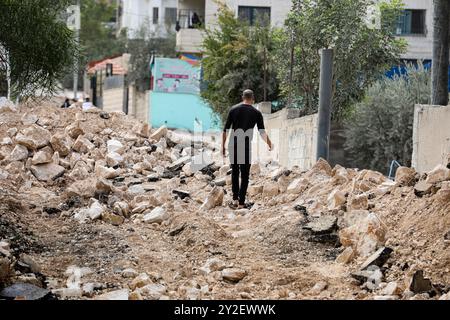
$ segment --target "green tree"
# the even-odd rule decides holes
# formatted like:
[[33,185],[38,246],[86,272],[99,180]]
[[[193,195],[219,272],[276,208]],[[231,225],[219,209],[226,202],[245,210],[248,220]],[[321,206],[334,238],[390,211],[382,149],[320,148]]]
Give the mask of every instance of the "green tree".
[[267,100],[269,101],[276,100],[278,96],[278,86],[272,61],[275,48],[273,39],[275,32],[263,18],[257,25],[251,26],[235,18],[234,12],[225,5],[220,3],[218,14],[218,28],[207,29],[203,44],[205,58],[202,62],[204,77],[207,85],[202,91],[201,95],[214,111],[224,120],[230,107],[240,101],[243,90],[248,89],[253,89],[257,101]]
[[27,1],[9,0],[0,0],[0,74],[6,75],[8,68],[10,72],[12,97],[24,98],[38,94],[52,93],[59,85],[59,81],[73,65],[73,60],[77,53],[77,49],[72,32],[66,26],[65,22],[60,19],[62,13],[68,5],[67,1],[45,0],[31,0]]
[[141,27],[128,42],[127,47],[128,51],[131,55],[130,60],[130,68],[127,79],[128,83],[134,83],[139,91],[143,91],[148,90],[150,86],[150,68],[152,55],[172,58],[176,56],[175,45],[176,47],[176,41],[175,34],[169,33],[167,37],[163,38],[157,37],[154,33],[149,30],[148,25],[144,23]]
[[385,77],[372,85],[367,91],[365,98],[356,105],[351,115],[345,121],[346,148],[350,155],[353,166],[386,172],[392,160],[396,160],[402,165],[411,166],[413,121],[415,104],[430,104],[431,72],[425,69],[421,63],[417,67],[410,65],[406,68],[406,75],[401,75],[390,78]]
[[116,29],[109,24],[115,21],[116,11],[116,6],[111,1],[103,0],[83,0],[81,3],[81,20],[80,41],[83,57],[85,62],[96,60],[122,53],[125,51],[125,37],[116,37]]
[[320,60],[319,50],[323,48],[334,48],[334,59],[333,116],[339,118],[344,115],[353,102],[358,101],[364,95],[365,89],[387,69],[398,62],[399,55],[406,49],[405,41],[394,37],[394,27],[398,17],[401,13],[402,5],[401,0],[394,0],[377,4],[381,17],[378,28],[371,27],[368,23],[366,14],[374,3],[374,0],[293,0],[293,7],[286,21],[284,31],[277,35],[278,46],[276,62],[283,97],[288,100],[299,102],[305,113],[312,113],[317,111],[319,90]]

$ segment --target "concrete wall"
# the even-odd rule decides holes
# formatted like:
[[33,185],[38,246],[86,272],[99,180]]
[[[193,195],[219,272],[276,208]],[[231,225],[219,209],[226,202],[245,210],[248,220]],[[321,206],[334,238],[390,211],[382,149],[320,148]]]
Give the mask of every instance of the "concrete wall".
[[258,159],[262,161],[277,160],[283,166],[289,168],[294,166],[298,166],[303,170],[307,170],[312,167],[316,161],[317,135],[317,122],[318,118],[317,114],[291,119],[287,119],[287,109],[285,109],[273,114],[264,114],[264,119],[267,132],[269,136],[274,144],[274,150],[270,153],[261,138],[255,137],[253,141],[253,156],[254,160]]
[[119,88],[118,88],[103,90],[103,110],[107,112],[123,111],[123,87]]
[[425,172],[431,170],[438,164],[446,164],[447,155],[450,154],[450,106],[441,106],[415,105],[413,133],[413,146],[412,165],[418,172]]
[[214,131],[220,130],[220,126],[215,124],[214,120],[215,118],[211,110],[198,95],[190,94],[168,93],[163,93],[152,91],[150,94],[150,106],[149,121],[154,128],[164,125],[168,126],[169,128],[182,129],[193,131],[195,127],[196,120],[201,122],[203,131],[213,130]]

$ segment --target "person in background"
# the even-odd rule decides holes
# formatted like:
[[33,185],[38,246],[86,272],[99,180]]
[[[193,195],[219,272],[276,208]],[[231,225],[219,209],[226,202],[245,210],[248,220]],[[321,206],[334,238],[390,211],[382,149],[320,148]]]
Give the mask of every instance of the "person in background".
[[199,28],[201,26],[201,22],[199,17],[196,12],[194,12],[192,18],[192,27],[195,28]]
[[85,101],[82,106],[83,111],[85,111],[91,109],[93,106],[92,102],[90,102],[90,98],[86,98]]
[[65,101],[61,107],[62,108],[69,108],[71,104],[70,105],[70,101],[67,97],[65,100]]

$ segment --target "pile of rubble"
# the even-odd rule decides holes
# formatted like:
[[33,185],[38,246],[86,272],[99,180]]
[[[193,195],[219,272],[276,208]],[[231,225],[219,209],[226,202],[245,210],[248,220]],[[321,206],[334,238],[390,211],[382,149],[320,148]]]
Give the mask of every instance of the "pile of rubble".
[[[197,264],[173,281],[157,272],[142,272],[130,267],[120,269],[122,285],[110,287],[94,280],[83,280],[96,274],[92,268],[67,264],[60,276],[67,278],[66,284],[44,278],[42,269],[27,253],[10,251],[13,240],[0,233],[0,283],[1,297],[34,299],[49,298],[143,299],[202,298],[252,298],[259,297],[244,285],[255,282],[257,272],[261,272],[261,259],[253,245],[286,260],[297,260],[299,254],[311,260],[318,259],[312,250],[319,250],[324,255],[332,256],[332,264],[344,266],[345,271],[341,280],[349,278],[359,298],[390,299],[449,298],[450,232],[450,168],[440,165],[427,174],[419,174],[410,168],[399,168],[393,182],[380,173],[368,170],[347,169],[340,166],[332,168],[325,160],[319,160],[311,170],[303,172],[297,168],[282,168],[274,163],[252,165],[249,192],[250,208],[235,211],[226,206],[231,180],[229,166],[221,164],[220,155],[215,148],[215,141],[193,141],[188,137],[169,131],[165,127],[155,130],[121,113],[107,113],[97,109],[83,111],[77,108],[59,109],[46,105],[36,107],[7,105],[0,109],[0,169],[1,197],[19,201],[24,211],[48,217],[57,215],[60,221],[70,221],[80,226],[100,224],[120,228],[145,230],[140,236],[152,245],[159,241],[178,240],[170,245]],[[316,281],[306,294],[277,288],[275,298],[348,297],[341,295],[328,296],[331,285],[326,281]],[[227,244],[250,255],[247,267],[239,266],[217,256]],[[223,288],[240,292],[227,295],[219,295]],[[142,226],[146,226],[159,235],[149,235]],[[275,290],[266,286],[261,295]],[[292,282],[283,280],[279,286]],[[4,212],[18,211],[10,208]]]

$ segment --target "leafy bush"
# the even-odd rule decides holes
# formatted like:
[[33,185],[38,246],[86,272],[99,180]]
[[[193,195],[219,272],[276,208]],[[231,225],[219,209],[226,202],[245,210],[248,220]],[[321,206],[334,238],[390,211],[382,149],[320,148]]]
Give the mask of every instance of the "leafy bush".
[[367,90],[366,95],[363,101],[355,105],[350,116],[345,122],[346,149],[350,155],[353,166],[361,168],[366,168],[386,172],[392,160],[396,160],[402,165],[411,166],[414,104],[430,104],[431,80],[431,74],[429,70],[425,70],[420,62],[418,66],[408,65],[405,75],[398,75],[392,78],[386,77],[378,81]]

